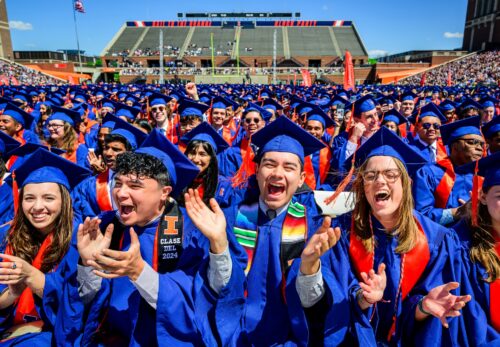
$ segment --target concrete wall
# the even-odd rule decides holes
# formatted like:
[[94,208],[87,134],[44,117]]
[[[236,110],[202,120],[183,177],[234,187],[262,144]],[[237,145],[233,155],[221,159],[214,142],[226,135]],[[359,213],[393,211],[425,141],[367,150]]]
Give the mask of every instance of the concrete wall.
[[13,55],[13,50],[8,18],[6,4],[6,0],[0,0],[0,57],[10,60],[14,58]]

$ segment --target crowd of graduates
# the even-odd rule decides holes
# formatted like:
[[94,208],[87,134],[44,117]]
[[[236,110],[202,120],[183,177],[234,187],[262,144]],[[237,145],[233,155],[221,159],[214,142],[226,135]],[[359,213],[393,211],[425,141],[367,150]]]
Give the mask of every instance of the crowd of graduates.
[[453,346],[500,345],[500,88],[496,86],[361,86],[347,91],[340,86],[251,85],[186,85],[130,85],[33,86],[1,87],[0,120],[0,346],[52,345],[65,346],[237,346],[438,345]]

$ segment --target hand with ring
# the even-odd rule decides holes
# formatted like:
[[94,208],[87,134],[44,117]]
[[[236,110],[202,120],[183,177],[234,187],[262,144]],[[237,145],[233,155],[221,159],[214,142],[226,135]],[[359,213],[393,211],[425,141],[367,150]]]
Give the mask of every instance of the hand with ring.
[[40,272],[30,264],[21,258],[14,256],[0,253],[0,257],[2,260],[0,263],[0,284],[9,285],[10,295],[16,296],[20,295],[25,288],[29,285],[29,279]]

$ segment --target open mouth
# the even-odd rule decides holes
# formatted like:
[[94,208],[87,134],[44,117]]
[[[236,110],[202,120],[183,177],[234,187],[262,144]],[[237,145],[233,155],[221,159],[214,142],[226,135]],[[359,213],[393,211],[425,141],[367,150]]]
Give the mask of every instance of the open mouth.
[[131,214],[135,211],[135,207],[131,205],[121,205],[120,208],[120,215],[122,218],[125,217],[129,216]]
[[45,220],[47,216],[47,214],[45,213],[41,214],[32,214],[32,217],[35,222],[41,222]]
[[279,195],[285,191],[285,186],[281,184],[273,183],[269,183],[268,186],[268,193],[270,196],[274,196]]
[[377,202],[381,202],[389,200],[390,196],[390,193],[387,191],[380,191],[375,194],[375,201]]

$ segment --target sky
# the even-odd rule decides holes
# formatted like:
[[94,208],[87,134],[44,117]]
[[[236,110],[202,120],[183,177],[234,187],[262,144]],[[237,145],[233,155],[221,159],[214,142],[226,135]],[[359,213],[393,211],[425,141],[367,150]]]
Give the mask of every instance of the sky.
[[[200,0],[177,1],[165,0],[82,0],[86,14],[76,13],[80,49],[86,51],[86,55],[99,55],[125,22],[131,20],[176,20],[178,12],[300,12],[302,20],[352,20],[354,23],[370,57],[399,53],[411,50],[441,50],[461,48],[462,44],[467,4],[467,0],[341,0],[218,0],[214,1]],[[7,4],[7,9],[14,50],[42,50],[77,49],[73,11],[73,0],[4,0]]]

